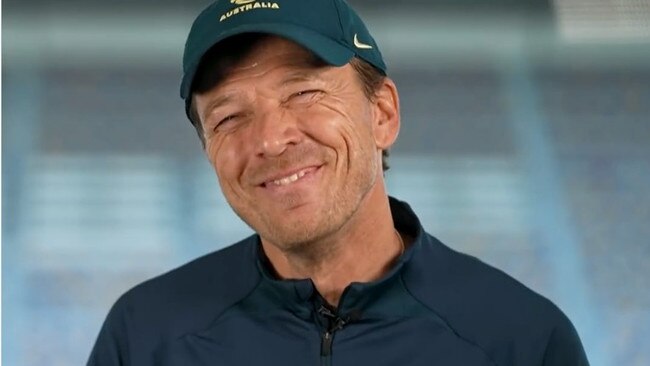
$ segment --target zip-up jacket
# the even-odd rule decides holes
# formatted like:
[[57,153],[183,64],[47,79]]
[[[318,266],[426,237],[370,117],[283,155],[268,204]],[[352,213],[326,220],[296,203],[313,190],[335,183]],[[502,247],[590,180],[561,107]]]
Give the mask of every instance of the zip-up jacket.
[[571,322],[554,304],[502,272],[472,257],[452,250],[424,231],[418,219],[407,204],[391,198],[390,203],[395,227],[414,240],[390,271],[379,280],[368,283],[352,283],[344,290],[337,308],[330,307],[317,292],[311,280],[280,280],[274,277],[260,245],[257,234],[231,246],[207,255],[131,289],[116,302],[104,323],[88,362],[89,366],[230,366],[248,365],[299,366],[315,365],[360,366],[587,366],[588,362],[579,338]]

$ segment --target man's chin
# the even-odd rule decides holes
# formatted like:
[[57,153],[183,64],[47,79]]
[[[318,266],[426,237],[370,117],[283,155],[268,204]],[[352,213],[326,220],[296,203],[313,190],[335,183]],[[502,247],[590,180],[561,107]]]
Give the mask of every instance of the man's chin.
[[318,247],[320,242],[325,241],[329,233],[333,231],[331,227],[333,223],[325,221],[320,223],[299,221],[295,222],[285,222],[281,224],[270,226],[264,232],[258,231],[263,239],[270,244],[287,253],[299,254],[313,251],[315,247]]
[[313,243],[318,240],[319,234],[314,232],[306,230],[303,226],[299,231],[295,227],[284,230],[277,227],[266,235],[260,235],[268,242],[283,251],[292,252],[299,252],[306,249]]

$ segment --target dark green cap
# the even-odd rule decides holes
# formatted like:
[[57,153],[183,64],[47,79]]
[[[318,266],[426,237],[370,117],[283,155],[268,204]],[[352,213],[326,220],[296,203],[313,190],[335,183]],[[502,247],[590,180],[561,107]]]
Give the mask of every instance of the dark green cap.
[[386,68],[377,44],[358,15],[345,0],[284,0],[266,1],[244,0],[218,0],[203,11],[194,21],[186,42],[183,60],[183,77],[180,90],[181,96],[187,103],[190,96],[193,79],[202,58],[209,49],[222,40],[238,34],[256,32],[277,35],[293,41],[311,51],[329,64],[339,66],[346,64],[355,55],[374,66],[385,74]]

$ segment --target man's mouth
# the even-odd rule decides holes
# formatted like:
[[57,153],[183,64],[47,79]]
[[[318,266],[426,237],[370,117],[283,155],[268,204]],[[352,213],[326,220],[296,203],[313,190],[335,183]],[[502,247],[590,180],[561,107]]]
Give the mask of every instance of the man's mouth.
[[295,182],[299,180],[305,176],[316,171],[318,167],[311,166],[292,173],[288,175],[270,180],[263,183],[263,187],[271,187],[275,186],[279,187],[282,186],[286,186]]

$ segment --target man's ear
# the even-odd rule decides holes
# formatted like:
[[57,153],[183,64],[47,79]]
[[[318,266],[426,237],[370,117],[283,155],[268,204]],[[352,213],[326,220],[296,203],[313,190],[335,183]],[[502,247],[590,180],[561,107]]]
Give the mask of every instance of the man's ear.
[[395,83],[390,78],[385,77],[383,83],[376,92],[374,105],[375,109],[375,120],[373,126],[373,132],[377,148],[383,150],[388,149],[395,141],[398,135],[400,126],[400,114],[399,97]]

